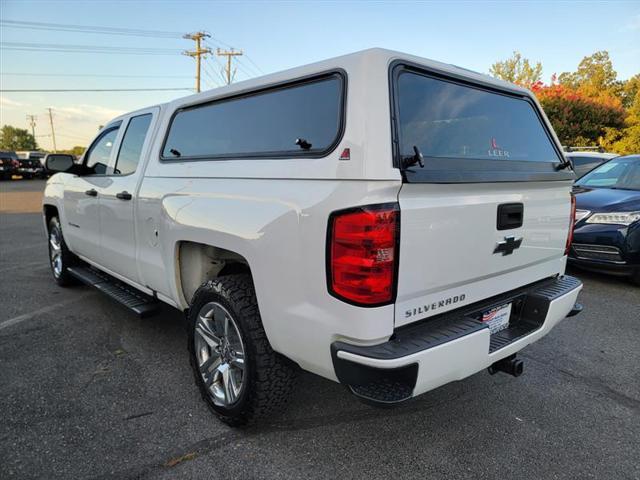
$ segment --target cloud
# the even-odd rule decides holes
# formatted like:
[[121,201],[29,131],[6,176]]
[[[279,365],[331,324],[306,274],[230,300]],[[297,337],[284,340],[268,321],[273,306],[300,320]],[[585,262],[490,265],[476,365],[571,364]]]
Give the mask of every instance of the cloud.
[[7,108],[15,108],[24,106],[25,105],[21,103],[7,98],[6,97],[0,96],[0,107]]
[[[98,133],[99,126],[104,125],[112,119],[124,113],[124,110],[119,110],[98,105],[86,104],[75,104],[66,106],[52,106],[53,120],[55,124],[56,136],[57,143],[59,148],[70,148],[76,145],[86,146]],[[48,141],[43,138],[43,143],[46,148],[50,148]]]
[[62,107],[52,107],[55,116],[60,119],[72,123],[84,123],[88,122],[97,124],[103,124],[113,118],[123,114],[126,111],[113,109],[97,105],[81,104]]

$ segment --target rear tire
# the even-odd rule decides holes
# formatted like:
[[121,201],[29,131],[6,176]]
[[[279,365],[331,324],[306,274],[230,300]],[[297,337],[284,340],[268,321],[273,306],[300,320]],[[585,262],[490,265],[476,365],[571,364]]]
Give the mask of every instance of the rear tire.
[[262,325],[252,280],[249,274],[235,274],[217,278],[204,283],[195,293],[187,316],[189,332],[188,344],[190,360],[198,388],[211,410],[224,422],[232,426],[245,425],[266,417],[280,409],[285,404],[293,389],[297,372],[295,364],[272,349]]
[[77,284],[76,280],[68,271],[68,267],[78,264],[78,259],[68,248],[64,239],[61,226],[58,217],[52,217],[49,222],[48,235],[48,245],[50,265],[54,279],[57,284],[64,287]]
[[631,281],[637,285],[640,286],[640,268],[639,268],[635,270],[631,277]]

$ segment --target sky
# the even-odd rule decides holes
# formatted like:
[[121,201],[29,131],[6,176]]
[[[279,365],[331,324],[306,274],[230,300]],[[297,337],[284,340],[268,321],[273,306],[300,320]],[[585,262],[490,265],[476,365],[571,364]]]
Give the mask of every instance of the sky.
[[[122,113],[187,95],[194,85],[195,61],[181,52],[194,47],[194,42],[181,38],[180,34],[203,30],[212,34],[208,41],[212,47],[243,49],[245,55],[239,58],[235,80],[241,80],[372,47],[390,48],[487,73],[493,62],[508,58],[515,49],[531,60],[542,62],[545,82],[555,73],[574,70],[582,58],[599,50],[608,50],[621,80],[640,72],[640,1],[579,2],[489,2],[321,1],[307,2],[263,1],[75,0],[0,0],[0,90],[23,89],[138,89],[181,88],[173,91],[22,93],[0,91],[0,123],[30,129],[26,115],[36,115],[36,138],[43,149],[53,148],[47,108],[52,108],[58,149],[87,144],[105,122]],[[210,55],[205,61],[203,90],[222,85],[221,59]],[[93,27],[111,27],[165,32],[157,36],[140,36],[93,33]],[[116,53],[77,52],[88,45],[117,49]],[[50,24],[55,30],[15,23],[10,22],[36,22]],[[60,31],[60,25],[82,26],[91,31]],[[43,47],[60,50],[59,45],[73,45],[73,51],[43,51]],[[124,54],[122,48],[150,50]]]

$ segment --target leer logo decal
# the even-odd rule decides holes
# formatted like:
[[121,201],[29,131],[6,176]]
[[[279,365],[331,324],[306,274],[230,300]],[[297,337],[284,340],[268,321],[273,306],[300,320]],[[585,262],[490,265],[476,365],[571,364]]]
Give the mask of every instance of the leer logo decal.
[[510,155],[509,151],[505,150],[498,146],[498,144],[495,137],[491,139],[490,149],[488,150],[488,154],[489,156],[498,157],[509,157]]

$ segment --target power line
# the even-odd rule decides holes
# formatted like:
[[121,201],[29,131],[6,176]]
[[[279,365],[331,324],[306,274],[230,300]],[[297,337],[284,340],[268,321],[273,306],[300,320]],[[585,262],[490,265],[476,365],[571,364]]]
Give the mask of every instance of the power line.
[[0,89],[0,93],[40,93],[63,92],[132,92],[155,91],[192,91],[193,89],[185,87],[179,87],[175,88],[133,88],[111,89]]
[[[264,73],[260,67],[256,64],[257,63],[244,52],[243,55],[251,64],[251,70],[255,69],[258,74],[250,74],[253,76],[264,75]],[[220,41],[213,37],[211,37],[212,42],[214,46],[219,48],[219,45],[216,45],[216,42],[224,45],[229,48],[233,51],[234,47],[230,46],[230,45]],[[209,47],[213,47],[206,39],[205,42]],[[241,60],[238,58],[238,63]]]
[[72,140],[79,141],[87,140],[86,139],[86,137],[81,135],[71,135],[64,133],[57,132],[56,134],[59,136],[68,138]]
[[0,47],[0,50],[24,51],[42,53],[70,53],[93,54],[108,54],[131,55],[136,55],[147,56],[151,55],[158,56],[172,56],[176,54],[174,53],[139,52],[131,51],[130,52],[95,50],[80,50],[58,49],[40,49],[17,47]]
[[98,73],[94,74],[72,73],[61,74],[55,73],[22,72],[0,72],[0,75],[13,76],[27,76],[32,75],[40,77],[44,76],[53,77],[82,77],[115,78],[163,78],[191,78],[191,76],[185,75],[167,75],[163,73],[159,73],[155,75],[134,75],[102,74]]
[[256,68],[261,75],[263,75],[265,74],[263,70],[255,63],[249,55],[245,54],[245,58]]
[[226,80],[225,79],[224,75],[222,72],[224,71],[224,67],[217,57],[216,56],[212,56],[212,58],[218,68],[217,70],[214,70],[219,76],[223,83],[224,84]]
[[214,74],[212,74],[208,64],[204,63],[203,66],[203,70],[210,81],[211,83],[212,88],[218,87],[219,83]]
[[[218,78],[221,80],[222,84],[224,84],[226,80],[222,72],[223,72],[224,68],[216,56],[212,56],[213,61],[215,62],[215,66],[212,64],[211,66],[212,70],[215,74],[216,78]],[[219,68],[214,68],[217,66]]]
[[240,61],[238,58],[237,63],[237,68],[242,72],[249,78],[253,77],[258,76],[255,72],[254,70],[249,70],[248,65]]
[[162,38],[174,38],[178,39],[182,37],[181,32],[173,32],[153,30],[136,29],[116,27],[95,26],[51,23],[10,20],[0,20],[0,23],[5,27],[27,29],[52,30],[57,31],[65,31],[81,33],[105,34],[138,36]]
[[46,51],[81,52],[88,53],[108,53],[131,54],[151,55],[155,54],[160,55],[174,55],[181,52],[179,49],[164,49],[149,47],[135,47],[113,46],[89,45],[65,44],[49,44],[22,42],[0,42],[0,48],[8,50],[23,50]]

